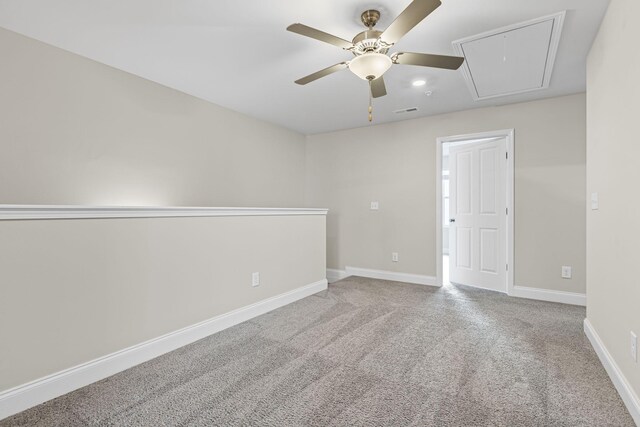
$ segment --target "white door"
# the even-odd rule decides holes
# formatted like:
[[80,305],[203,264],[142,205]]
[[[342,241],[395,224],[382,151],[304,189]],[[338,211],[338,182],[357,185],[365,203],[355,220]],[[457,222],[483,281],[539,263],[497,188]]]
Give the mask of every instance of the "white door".
[[507,292],[506,277],[507,260],[506,247],[507,214],[506,209],[506,137],[478,142],[453,144],[450,148],[450,217],[449,246],[450,259],[449,266],[449,276],[451,282],[504,292]]

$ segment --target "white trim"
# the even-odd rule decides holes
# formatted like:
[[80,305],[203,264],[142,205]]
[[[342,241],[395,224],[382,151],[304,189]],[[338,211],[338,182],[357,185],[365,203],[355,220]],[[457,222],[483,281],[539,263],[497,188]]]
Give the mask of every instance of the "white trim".
[[507,193],[506,204],[508,210],[507,221],[506,253],[507,255],[507,293],[511,292],[515,285],[515,205],[515,130],[511,128],[506,140],[508,157],[507,159],[506,178]]
[[631,416],[635,420],[636,425],[640,426],[640,398],[636,394],[626,378],[607,349],[597,333],[588,319],[584,319],[584,331],[619,394],[626,406]]
[[586,294],[551,290],[519,286],[515,286],[509,290],[508,295],[514,297],[525,298],[544,301],[560,303],[582,306],[586,306]]
[[162,207],[108,206],[82,206],[60,205],[0,205],[0,220],[53,219],[120,218],[184,217],[253,216],[309,215],[327,215],[328,209],[290,208],[206,207]]
[[116,352],[5,391],[0,394],[0,419],[7,417],[44,402],[72,391],[174,350],[240,323],[321,291],[327,289],[327,281],[325,279],[232,311]]
[[326,276],[329,284],[338,281],[350,276],[349,275],[345,270],[331,269],[326,269]]
[[436,254],[436,284],[442,287],[443,281],[442,212],[442,144],[473,140],[484,140],[496,138],[506,138],[506,149],[508,154],[506,172],[506,205],[509,213],[506,217],[507,224],[506,231],[506,251],[507,263],[509,267],[506,276],[506,288],[509,296],[514,286],[514,219],[515,215],[514,204],[514,171],[515,129],[507,129],[494,131],[436,138]]
[[476,35],[457,40],[452,42],[453,48],[457,56],[464,56],[463,44],[473,41],[536,24],[553,19],[553,25],[546,62],[542,86],[534,88],[481,97],[478,93],[467,61],[465,60],[461,68],[462,74],[474,101],[484,100],[531,92],[546,89],[550,86],[551,79],[559,45],[563,26],[566,15],[566,11],[562,11],[555,14],[549,15],[489,31]]
[[409,283],[433,286],[438,286],[435,277],[408,273],[404,273],[388,271],[368,269],[346,266],[345,270],[348,276],[357,276],[377,279],[386,280]]

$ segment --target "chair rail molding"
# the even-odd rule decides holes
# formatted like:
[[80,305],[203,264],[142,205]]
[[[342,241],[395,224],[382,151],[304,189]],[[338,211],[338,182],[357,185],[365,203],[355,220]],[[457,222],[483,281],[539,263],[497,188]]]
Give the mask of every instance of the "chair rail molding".
[[328,209],[304,208],[274,208],[252,207],[171,207],[137,206],[92,206],[70,205],[16,205],[0,204],[0,220],[68,219],[127,218],[156,218],[179,217],[218,217],[241,216],[284,216],[307,215],[327,215]]

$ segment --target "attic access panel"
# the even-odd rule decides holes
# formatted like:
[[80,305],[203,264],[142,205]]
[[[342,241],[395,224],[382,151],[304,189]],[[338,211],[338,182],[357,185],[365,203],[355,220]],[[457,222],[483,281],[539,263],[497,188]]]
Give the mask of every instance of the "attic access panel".
[[549,87],[566,11],[502,28],[452,42],[457,55],[465,56],[462,72],[473,97],[476,101],[544,89]]

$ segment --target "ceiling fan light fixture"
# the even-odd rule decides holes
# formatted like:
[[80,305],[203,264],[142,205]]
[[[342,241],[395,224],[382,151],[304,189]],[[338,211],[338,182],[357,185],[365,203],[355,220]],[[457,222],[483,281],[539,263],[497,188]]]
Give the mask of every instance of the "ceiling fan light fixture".
[[364,80],[373,80],[382,76],[392,65],[392,60],[386,55],[378,53],[368,53],[356,57],[350,61],[349,68],[355,75]]
[[[412,0],[396,19],[383,31],[373,29],[380,17],[380,12],[373,9],[365,11],[361,16],[361,20],[367,29],[356,35],[351,42],[316,29],[299,23],[290,25],[287,30],[313,39],[339,47],[355,56],[350,62],[342,62],[321,70],[295,81],[296,84],[305,85],[323,77],[348,68],[362,80],[368,81],[369,89],[369,103],[368,118],[371,123],[373,110],[372,99],[387,95],[386,85],[383,76],[392,65],[409,65],[456,70],[463,64],[465,58],[441,55],[407,52],[396,52],[392,56],[388,56],[389,49],[397,43],[401,38],[441,5],[441,0]],[[425,86],[427,82],[425,80],[412,82],[415,87]]]

